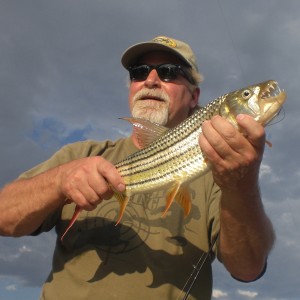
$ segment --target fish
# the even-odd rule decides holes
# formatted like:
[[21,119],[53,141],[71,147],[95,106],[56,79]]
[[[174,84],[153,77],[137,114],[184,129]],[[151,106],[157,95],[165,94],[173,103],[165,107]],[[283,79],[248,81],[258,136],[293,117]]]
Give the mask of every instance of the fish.
[[[205,174],[210,170],[210,166],[199,146],[198,139],[202,131],[202,123],[216,115],[220,115],[238,128],[236,118],[237,114],[248,114],[264,127],[272,121],[279,113],[286,98],[286,92],[280,89],[279,84],[274,80],[267,80],[220,96],[203,107],[199,107],[192,115],[175,127],[170,129],[144,119],[130,117],[122,119],[129,121],[133,126],[141,149],[114,165],[125,182],[126,190],[122,193],[114,191],[114,196],[119,201],[120,210],[116,225],[120,223],[127,205],[133,195],[162,189],[166,189],[166,205],[161,217],[165,216],[173,202],[177,202],[182,207],[185,217],[189,214],[192,204],[189,188],[189,183],[195,179]],[[67,228],[61,237],[61,241],[79,216],[81,208],[76,206],[74,214]]]

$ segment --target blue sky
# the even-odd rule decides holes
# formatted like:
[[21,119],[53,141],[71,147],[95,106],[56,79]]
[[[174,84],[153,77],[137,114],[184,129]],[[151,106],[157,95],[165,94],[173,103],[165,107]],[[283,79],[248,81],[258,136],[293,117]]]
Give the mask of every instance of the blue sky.
[[[201,103],[206,104],[218,96],[235,89],[269,79],[276,79],[287,92],[288,98],[284,107],[285,115],[283,120],[267,128],[267,134],[274,147],[266,149],[261,170],[261,189],[265,207],[274,225],[277,235],[276,245],[269,258],[269,266],[266,275],[259,281],[249,284],[240,283],[232,279],[218,262],[214,262],[214,299],[227,300],[292,300],[299,299],[300,231],[300,167],[299,163],[300,137],[300,107],[299,102],[300,54],[300,2],[296,0],[210,0],[154,0],[150,1],[130,0],[115,1],[43,0],[11,1],[0,0],[0,132],[1,144],[0,151],[1,169],[0,186],[15,178],[23,171],[46,159],[64,144],[83,139],[115,139],[130,133],[130,126],[117,118],[128,116],[126,79],[127,74],[120,64],[120,58],[124,50],[134,43],[148,40],[158,35],[165,35],[184,40],[192,46],[198,58],[198,65],[205,79],[201,87]],[[0,237],[0,300],[30,300],[39,298],[40,288],[50,269],[55,235],[51,232],[38,237],[10,238]]]

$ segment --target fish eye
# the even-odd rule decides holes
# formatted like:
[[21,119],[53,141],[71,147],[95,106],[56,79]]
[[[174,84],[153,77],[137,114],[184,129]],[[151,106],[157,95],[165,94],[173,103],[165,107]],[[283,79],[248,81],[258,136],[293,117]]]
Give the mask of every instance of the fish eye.
[[248,89],[244,90],[242,93],[242,97],[246,100],[250,98],[251,96],[251,91]]

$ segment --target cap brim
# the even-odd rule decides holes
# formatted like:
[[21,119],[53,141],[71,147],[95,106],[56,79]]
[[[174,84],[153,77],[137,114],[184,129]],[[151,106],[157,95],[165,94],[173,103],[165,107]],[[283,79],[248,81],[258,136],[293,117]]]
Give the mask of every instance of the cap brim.
[[184,62],[189,66],[191,66],[189,62],[179,53],[176,50],[162,44],[151,42],[147,42],[143,43],[137,44],[127,49],[123,54],[121,60],[123,66],[127,69],[131,66],[134,65],[141,56],[147,53],[157,51],[161,51],[168,52],[176,56]]

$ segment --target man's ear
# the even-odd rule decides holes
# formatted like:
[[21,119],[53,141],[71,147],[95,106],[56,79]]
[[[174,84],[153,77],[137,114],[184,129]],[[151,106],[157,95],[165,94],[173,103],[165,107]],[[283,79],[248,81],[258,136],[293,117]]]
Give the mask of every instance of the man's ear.
[[194,108],[198,105],[199,101],[200,93],[200,89],[201,88],[197,87],[192,91],[192,95],[191,108]]

